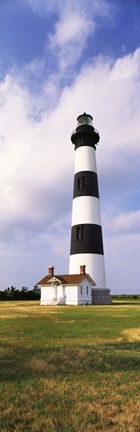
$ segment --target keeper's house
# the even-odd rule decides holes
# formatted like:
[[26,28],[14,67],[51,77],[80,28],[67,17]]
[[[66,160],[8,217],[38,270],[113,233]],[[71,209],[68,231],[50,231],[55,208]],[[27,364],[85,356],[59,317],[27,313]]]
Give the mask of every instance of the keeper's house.
[[92,304],[92,288],[95,284],[95,283],[88,273],[87,275],[85,269],[86,265],[82,265],[80,268],[80,273],[78,274],[54,275],[54,267],[48,267],[48,275],[41,280],[37,283],[41,290],[41,294],[40,305],[55,305],[59,304],[64,305],[62,304],[69,305],[81,305]]

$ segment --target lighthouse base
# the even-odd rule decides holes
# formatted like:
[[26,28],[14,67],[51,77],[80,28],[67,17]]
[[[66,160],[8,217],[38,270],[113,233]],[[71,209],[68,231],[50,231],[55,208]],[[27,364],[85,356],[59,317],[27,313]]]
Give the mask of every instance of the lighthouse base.
[[106,288],[92,288],[92,304],[103,305],[101,304],[106,305],[112,304],[112,300],[110,294],[110,290]]

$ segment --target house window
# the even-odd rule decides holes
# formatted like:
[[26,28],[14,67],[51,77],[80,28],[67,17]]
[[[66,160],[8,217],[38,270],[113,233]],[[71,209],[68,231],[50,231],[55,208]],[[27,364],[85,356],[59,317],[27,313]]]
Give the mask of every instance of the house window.
[[86,288],[86,295],[88,295],[88,285]]
[[76,239],[77,241],[81,241],[83,236],[82,227],[81,225],[78,225],[76,229]]
[[80,293],[82,297],[83,294],[83,286],[81,284],[80,289]]

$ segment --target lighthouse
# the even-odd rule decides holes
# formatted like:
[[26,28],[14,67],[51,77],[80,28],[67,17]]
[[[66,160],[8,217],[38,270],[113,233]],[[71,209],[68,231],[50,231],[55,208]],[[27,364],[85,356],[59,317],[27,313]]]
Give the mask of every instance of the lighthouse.
[[89,114],[84,113],[84,114],[78,116],[76,129],[72,132],[71,139],[75,149],[75,162],[74,183],[73,194],[72,213],[71,236],[70,254],[69,273],[71,274],[75,274],[79,272],[79,265],[86,265],[86,271],[92,278],[95,282],[96,285],[93,289],[92,299],[93,297],[93,303],[107,304],[111,303],[110,290],[106,288],[106,283],[104,257],[103,239],[102,230],[100,208],[98,181],[96,162],[96,147],[100,139],[98,131],[94,128],[93,121],[93,117]]

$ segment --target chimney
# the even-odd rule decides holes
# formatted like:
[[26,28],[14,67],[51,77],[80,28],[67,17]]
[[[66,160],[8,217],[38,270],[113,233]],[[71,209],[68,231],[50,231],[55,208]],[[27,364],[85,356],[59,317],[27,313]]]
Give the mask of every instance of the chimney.
[[54,266],[49,266],[48,269],[48,274],[49,276],[53,276],[54,274]]
[[86,265],[80,265],[80,274],[86,274]]

